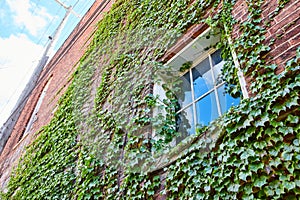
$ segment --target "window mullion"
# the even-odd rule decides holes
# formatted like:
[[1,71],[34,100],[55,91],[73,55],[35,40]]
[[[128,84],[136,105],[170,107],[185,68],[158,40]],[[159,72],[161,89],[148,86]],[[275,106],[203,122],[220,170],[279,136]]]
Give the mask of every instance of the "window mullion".
[[220,116],[222,115],[220,103],[219,98],[217,91],[216,82],[214,73],[212,59],[210,54],[209,56],[209,60],[211,71],[213,82],[213,87],[215,95],[216,102],[218,111],[218,115]]
[[193,84],[194,86],[193,80],[192,69],[189,69],[190,79],[191,86],[192,98],[193,114],[194,122],[195,126],[194,127],[196,133],[196,129],[197,115],[196,111],[195,98],[194,89]]

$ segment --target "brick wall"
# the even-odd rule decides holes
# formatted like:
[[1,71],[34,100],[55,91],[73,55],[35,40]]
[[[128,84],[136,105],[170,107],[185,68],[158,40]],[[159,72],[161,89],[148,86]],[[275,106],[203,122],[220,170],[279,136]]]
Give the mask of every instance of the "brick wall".
[[[278,74],[284,70],[284,67],[287,61],[293,58],[296,54],[296,50],[300,45],[300,1],[291,1],[284,6],[284,8],[275,13],[278,4],[278,0],[266,0],[262,6],[262,16],[263,20],[261,25],[265,27],[266,32],[265,37],[266,39],[265,44],[271,47],[271,51],[264,56],[268,64],[275,64],[278,66],[276,72]],[[162,59],[165,63],[170,59],[190,42],[204,31],[208,27],[204,24],[199,24],[193,26],[187,30],[186,34],[182,37],[179,40],[167,53]],[[247,20],[248,12],[248,7],[245,0],[237,0],[237,2],[233,9],[232,13],[234,17],[239,23],[233,28],[232,38],[238,38],[240,34],[239,25]],[[163,200],[167,198],[167,195],[162,195],[158,193],[162,190],[166,175],[160,170],[153,172],[153,175],[160,175],[162,183],[161,188],[159,188],[154,198],[158,200]],[[251,79],[246,79],[248,87],[250,84]],[[274,43],[269,44],[272,40]],[[276,14],[274,18],[274,14]]]
[[[29,100],[0,158],[0,184],[4,184],[8,179],[9,173],[14,162],[18,160],[24,146],[32,141],[33,137],[32,133],[38,131],[41,127],[49,122],[52,116],[59,98],[64,92],[69,84],[70,80],[70,76],[76,67],[79,59],[83,54],[86,48],[91,35],[94,31],[96,27],[96,23],[102,16],[99,12],[99,6],[103,1],[96,1],[96,2],[60,49],[47,66],[43,73],[41,82]],[[266,44],[273,40],[275,41],[271,46],[272,50],[265,56],[268,63],[274,63],[278,65],[278,73],[282,72],[285,62],[295,56],[295,52],[300,43],[300,1],[291,1],[272,19],[273,14],[278,6],[277,0],[268,0],[263,5],[263,23],[270,25],[266,27]],[[172,57],[184,47],[188,43],[203,32],[208,26],[204,24],[198,24],[189,28],[186,33],[167,53],[162,60],[166,61]],[[34,106],[38,99],[43,87],[50,76],[53,77],[47,94],[38,114],[37,121],[33,124],[32,131],[18,143],[18,139],[20,138],[33,110]],[[233,10],[233,15],[240,24],[246,20],[248,15],[246,0],[238,0]],[[239,25],[236,25],[233,35],[234,38],[239,37]],[[111,6],[111,2],[105,7],[104,11],[108,11]],[[157,195],[157,199],[165,199],[165,197]],[[160,176],[164,177],[164,173]]]
[[[268,59],[273,60],[269,62],[279,65],[278,72],[279,74],[283,70],[284,64],[294,56],[295,56],[295,52],[297,48],[300,44],[300,1],[290,1],[285,7],[284,9],[280,11],[278,15],[274,17],[274,20],[270,22],[270,28],[266,31],[268,31],[266,35],[267,39],[270,40],[270,38],[274,39],[274,44],[271,46],[272,50],[267,56]],[[276,7],[271,5],[276,5],[277,1],[273,0],[270,4],[265,3],[264,7],[266,11],[262,15],[267,18],[275,12]]]
[[[290,1],[285,5],[283,9],[277,10],[278,6],[278,0],[268,0],[263,3],[262,8],[262,22],[261,26],[265,27],[266,33],[265,35],[266,39],[265,44],[271,47],[271,51],[264,56],[268,64],[274,64],[278,65],[277,73],[281,73],[286,62],[295,56],[296,49],[300,44],[300,1]],[[248,13],[247,9],[249,9],[245,0],[238,0],[233,10],[233,14],[238,22],[240,24],[247,20]],[[234,29],[233,37],[236,38],[239,34],[239,25],[237,25]]]
[[[290,1],[283,9],[279,10],[278,14],[274,17],[273,17],[278,6],[278,0],[268,0],[263,3],[262,8],[262,17],[263,19],[262,26],[264,26],[266,30],[266,35],[265,33],[266,40],[265,44],[268,45],[274,39],[274,43],[270,46],[272,50],[265,56],[269,64],[278,64],[278,74],[283,70],[284,64],[294,56],[297,48],[300,44],[300,1]],[[166,61],[172,57],[181,50],[184,46],[190,42],[204,31],[208,26],[204,24],[199,24],[193,26],[187,30],[186,34],[182,37],[179,40],[167,53],[162,60],[166,62]],[[233,9],[232,13],[234,17],[238,22],[234,29],[233,34],[233,38],[239,37],[239,25],[247,20],[248,12],[248,8],[247,4],[245,0],[238,0]]]
[[[10,137],[7,142],[3,151],[0,156],[0,187],[4,188],[8,180],[12,167],[16,164],[26,145],[28,145],[34,138],[34,133],[39,130],[51,120],[59,99],[65,91],[70,83],[70,78],[76,67],[80,58],[82,57],[91,39],[93,34],[97,27],[97,22],[103,17],[103,13],[108,12],[113,3],[113,0],[96,0],[92,6],[60,48],[43,70],[37,86],[33,91],[12,132]],[[37,114],[37,118],[28,133],[24,135],[24,131],[44,87],[51,76],[52,78],[48,90]]]

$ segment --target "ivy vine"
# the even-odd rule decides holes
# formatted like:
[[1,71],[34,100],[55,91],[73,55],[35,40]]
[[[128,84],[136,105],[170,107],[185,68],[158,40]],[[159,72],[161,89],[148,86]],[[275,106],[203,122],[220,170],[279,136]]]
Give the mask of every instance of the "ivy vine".
[[[296,57],[286,63],[284,71],[278,75],[275,72],[277,66],[273,64],[267,65],[264,55],[271,50],[265,43],[265,25],[261,16],[263,0],[246,0],[248,11],[248,19],[240,24],[231,14],[236,1],[222,0],[147,0],[143,1],[127,0],[120,0],[115,2],[111,9],[98,24],[98,29],[89,48],[81,59],[80,66],[73,75],[73,81],[59,103],[59,107],[50,123],[39,131],[36,139],[29,147],[12,174],[6,192],[1,193],[2,199],[153,199],[160,195],[165,195],[169,199],[300,199],[300,125],[299,121],[300,55],[300,48],[296,53]],[[159,61],[167,51],[192,25],[198,23],[206,23],[214,30],[221,31],[221,41],[217,46],[223,49],[222,56],[227,61],[223,71],[223,78],[226,82],[228,92],[233,96],[237,97],[241,95],[240,88],[230,50],[235,50],[245,75],[252,80],[250,88],[253,97],[243,100],[239,106],[233,107],[224,115],[208,127],[200,127],[196,134],[183,141],[181,145],[190,144],[184,151],[179,153],[175,159],[166,160],[159,166],[159,161],[174,149],[172,145],[174,138],[180,136],[176,126],[176,113],[178,109],[178,103],[174,94],[176,82],[171,82],[172,86],[165,85],[166,98],[161,102],[152,93],[153,85],[160,81],[160,76],[168,76],[173,71]],[[233,44],[228,43],[229,34],[225,31],[224,26],[231,34],[237,24],[241,35],[233,39]],[[207,136],[218,129],[219,134],[215,140]],[[278,13],[289,1],[279,1]],[[165,110],[153,116],[154,109]],[[190,67],[188,62],[183,68]]]

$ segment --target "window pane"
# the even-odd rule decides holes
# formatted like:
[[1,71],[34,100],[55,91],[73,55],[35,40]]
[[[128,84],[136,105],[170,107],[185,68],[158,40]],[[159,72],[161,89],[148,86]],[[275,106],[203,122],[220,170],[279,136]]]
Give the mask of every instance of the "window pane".
[[180,133],[180,137],[179,135],[178,140],[181,140],[187,136],[195,133],[195,128],[193,111],[193,107],[191,106],[189,106],[189,107],[182,111],[177,115],[177,119],[178,132]]
[[197,124],[201,126],[208,125],[210,122],[218,117],[218,112],[216,102],[215,93],[213,92],[203,98],[199,100],[196,104],[197,118]]
[[211,53],[212,63],[214,65],[216,65],[222,61],[221,54],[221,49],[220,49],[216,51],[212,54]]
[[200,63],[194,68],[192,70],[193,79],[193,83],[195,95],[195,99],[196,99],[207,92],[208,91],[213,88],[213,82],[211,70],[209,60],[209,58],[206,58],[205,60]]
[[240,102],[240,98],[235,98],[231,97],[228,93],[225,93],[225,85],[223,85],[219,88],[217,89],[221,108],[221,110],[222,114],[226,112],[231,106],[235,106],[239,104]]
[[179,88],[178,92],[175,92],[176,95],[179,103],[181,107],[182,108],[186,106],[188,104],[192,102],[192,98],[191,87],[190,77],[189,72],[187,73],[181,77],[180,76],[181,82],[180,80]]
[[223,81],[222,82],[221,69],[223,68],[224,62],[223,60],[222,62],[220,62],[216,65],[213,66],[214,73],[214,77],[216,82],[215,81],[215,85],[218,85],[222,83]]
[[221,71],[222,67],[223,69],[224,61],[222,61],[221,55],[221,51],[220,49],[216,51],[211,55],[212,61],[212,63],[214,71],[215,84],[216,85],[220,84],[222,82]]

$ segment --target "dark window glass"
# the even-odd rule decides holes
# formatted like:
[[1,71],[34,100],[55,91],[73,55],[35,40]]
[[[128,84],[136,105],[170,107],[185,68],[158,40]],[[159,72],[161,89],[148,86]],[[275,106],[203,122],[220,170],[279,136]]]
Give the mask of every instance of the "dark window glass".
[[181,77],[180,86],[179,85],[180,89],[178,92],[175,92],[178,99],[179,105],[180,103],[181,108],[185,107],[186,105],[192,102],[192,97],[191,86],[190,77],[189,73],[186,73],[185,75]]
[[206,58],[205,60],[200,63],[194,68],[192,69],[193,83],[194,91],[195,95],[195,99],[199,98],[201,96],[213,88],[212,74],[211,71],[210,65],[209,58]]

